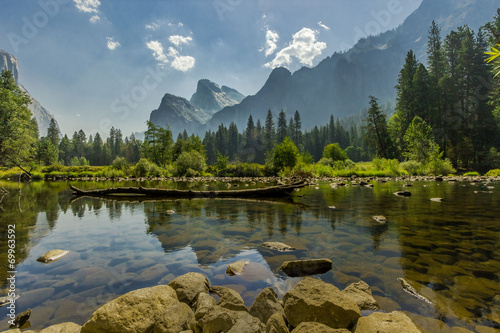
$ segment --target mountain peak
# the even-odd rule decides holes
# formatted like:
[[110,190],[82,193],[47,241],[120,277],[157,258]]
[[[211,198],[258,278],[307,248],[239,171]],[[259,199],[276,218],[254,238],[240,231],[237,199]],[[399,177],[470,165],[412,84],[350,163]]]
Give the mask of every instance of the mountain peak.
[[213,114],[219,111],[225,107],[235,105],[242,101],[245,96],[240,93],[236,90],[225,86],[221,87],[217,84],[207,79],[202,79],[198,81],[197,89],[190,100],[191,104],[198,107],[208,113]]

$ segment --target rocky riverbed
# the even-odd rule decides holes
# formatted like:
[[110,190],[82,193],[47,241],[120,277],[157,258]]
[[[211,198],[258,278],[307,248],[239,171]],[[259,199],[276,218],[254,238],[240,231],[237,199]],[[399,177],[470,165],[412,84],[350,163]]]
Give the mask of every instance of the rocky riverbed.
[[[460,333],[473,332],[464,328],[437,324],[438,320],[430,318],[426,319],[412,313],[400,311],[382,312],[368,285],[362,281],[350,284],[342,291],[336,287],[317,278],[305,277],[280,299],[276,291],[269,287],[263,289],[250,307],[246,306],[241,296],[236,290],[226,287],[211,285],[205,275],[198,273],[186,273],[167,284],[131,291],[109,302],[97,309],[83,326],[70,322],[62,323],[42,329],[39,333],[181,333],[216,333],[220,332],[239,333],[313,333],[317,332],[332,333],[403,333],[439,332]],[[476,331],[481,333],[496,332],[493,328],[477,326]],[[21,332],[20,328],[0,333],[12,333]],[[22,333],[35,333],[31,330],[23,330]]]

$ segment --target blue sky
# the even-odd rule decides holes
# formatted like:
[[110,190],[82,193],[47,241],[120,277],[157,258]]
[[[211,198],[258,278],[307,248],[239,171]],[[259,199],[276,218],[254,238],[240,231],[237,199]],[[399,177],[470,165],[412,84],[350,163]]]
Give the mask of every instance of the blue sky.
[[284,66],[293,72],[303,66],[311,67],[335,52],[348,49],[361,37],[395,28],[420,5],[421,0],[212,0],[21,0],[3,2],[0,14],[0,47],[19,59],[20,81],[35,98],[56,117],[63,133],[70,134],[82,128],[88,135],[99,131],[106,136],[111,126],[122,129],[125,135],[144,130],[151,111],[157,108],[163,95],[168,92],[189,99],[195,90],[197,81],[203,78],[234,88],[246,95],[255,94],[263,85],[273,67]]

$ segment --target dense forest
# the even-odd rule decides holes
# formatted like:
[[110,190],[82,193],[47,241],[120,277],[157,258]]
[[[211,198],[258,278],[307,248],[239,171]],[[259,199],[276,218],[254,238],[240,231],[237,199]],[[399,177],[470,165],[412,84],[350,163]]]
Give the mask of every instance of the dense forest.
[[397,97],[392,110],[390,104],[381,106],[375,96],[366,96],[368,108],[349,121],[337,119],[331,116],[329,122],[303,131],[299,109],[289,119],[283,110],[276,116],[269,110],[265,119],[255,119],[250,115],[245,129],[239,129],[233,122],[227,127],[221,123],[216,131],[207,131],[203,138],[185,131],[174,140],[167,124],[163,128],[148,121],[144,141],[137,140],[134,136],[124,137],[120,129],[112,127],[107,138],[103,139],[99,133],[88,136],[83,130],[61,137],[54,120],[45,135],[40,138],[36,124],[27,108],[30,98],[17,87],[9,71],[1,71],[0,87],[0,167],[21,167],[25,172],[46,166],[111,166],[124,172],[128,170],[138,175],[197,175],[206,174],[231,175],[322,174],[317,170],[356,170],[355,163],[374,159],[375,165],[383,163],[390,168],[413,174],[439,174],[470,170],[483,172],[500,168],[500,76],[496,76],[499,62],[497,46],[500,42],[500,8],[494,19],[476,33],[466,26],[460,27],[443,38],[437,25],[433,22],[429,29],[427,60],[426,66],[418,60],[410,49],[396,85]]

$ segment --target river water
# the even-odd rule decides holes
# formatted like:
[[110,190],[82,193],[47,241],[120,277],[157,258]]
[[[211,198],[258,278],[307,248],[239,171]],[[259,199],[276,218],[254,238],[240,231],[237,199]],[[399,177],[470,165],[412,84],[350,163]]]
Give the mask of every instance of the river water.
[[[228,286],[239,291],[249,307],[261,289],[271,286],[282,296],[301,279],[288,277],[277,269],[285,260],[327,258],[333,260],[333,270],[316,276],[342,289],[351,283],[362,280],[369,284],[383,311],[401,310],[411,312],[412,318],[428,332],[449,332],[451,327],[460,326],[475,332],[495,332],[500,326],[500,183],[483,180],[478,182],[375,182],[373,188],[350,186],[332,188],[329,182],[323,181],[295,192],[291,200],[221,200],[215,199],[169,200],[76,198],[72,196],[67,182],[35,182],[23,184],[19,196],[16,183],[2,183],[10,193],[0,196],[0,273],[2,296],[6,295],[8,263],[8,224],[15,224],[16,248],[16,288],[20,297],[16,302],[16,313],[32,308],[31,327],[37,329],[68,321],[83,324],[99,306],[131,290],[166,283],[187,272],[205,273],[212,285]],[[226,184],[146,181],[141,183],[76,181],[72,185],[83,188],[104,188],[112,186],[133,186],[204,189],[226,188]],[[52,249],[69,250],[69,254],[55,262],[45,265],[35,260]],[[251,261],[243,275],[230,277],[224,273],[228,264],[239,260]],[[279,241],[295,247],[296,251],[280,253],[261,247],[264,241]],[[398,278],[403,278],[432,303],[425,302],[404,291]],[[242,189],[270,185],[266,183],[248,181],[236,184]],[[5,306],[0,309],[0,331],[7,328],[7,310]],[[411,191],[411,197],[399,197],[392,193],[402,189]],[[385,224],[376,223],[373,215],[383,215],[388,219]],[[432,201],[431,198],[444,198],[443,202]],[[175,215],[166,214],[166,210],[175,210]]]

